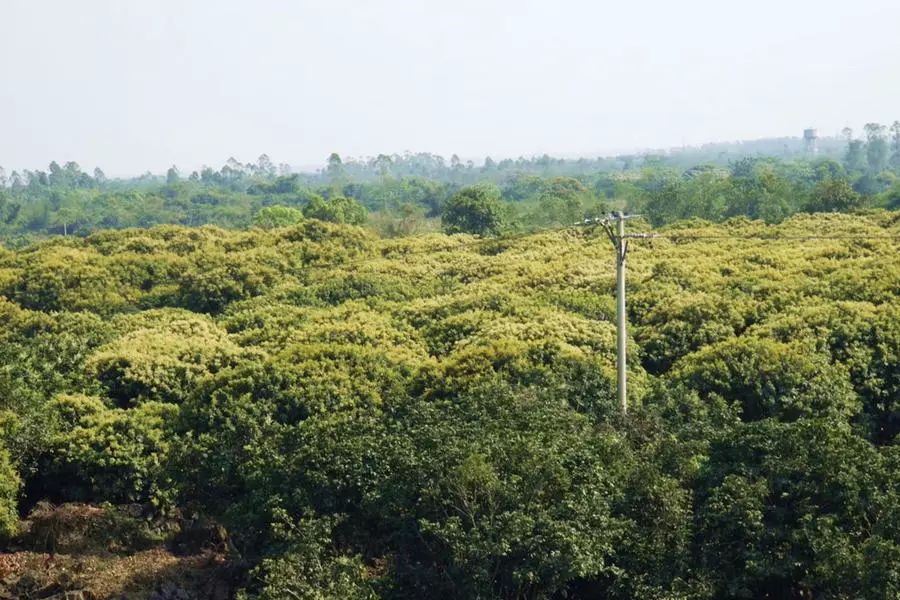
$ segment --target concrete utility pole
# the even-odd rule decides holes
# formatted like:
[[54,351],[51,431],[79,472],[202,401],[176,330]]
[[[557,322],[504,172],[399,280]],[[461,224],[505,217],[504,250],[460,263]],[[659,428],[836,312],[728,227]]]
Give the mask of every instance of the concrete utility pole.
[[617,236],[618,242],[616,246],[617,262],[617,398],[623,414],[627,414],[626,343],[627,345],[625,290],[625,266],[627,250],[627,240],[625,240],[625,220],[622,212],[616,213],[617,221]]
[[[625,215],[621,212],[616,212],[600,222],[612,242],[616,252],[617,270],[617,399],[623,414],[627,414],[628,409],[627,396],[627,360],[626,356],[627,344],[626,313],[625,284],[625,270],[628,245],[626,237],[653,237],[647,234],[641,234],[625,235],[625,220],[638,217],[641,215]],[[615,221],[616,225],[615,232],[610,221]]]

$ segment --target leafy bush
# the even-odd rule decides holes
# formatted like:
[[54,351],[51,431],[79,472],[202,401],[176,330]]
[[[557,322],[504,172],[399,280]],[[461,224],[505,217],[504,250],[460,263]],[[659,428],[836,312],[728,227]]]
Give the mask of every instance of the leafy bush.
[[213,322],[199,315],[175,311],[159,312],[159,318],[148,322],[149,313],[144,313],[140,319],[129,316],[118,320],[119,324],[129,329],[114,341],[98,349],[85,359],[86,368],[104,387],[107,394],[123,406],[145,400],[152,400],[177,403],[186,398],[201,378],[238,363],[243,352]]
[[101,399],[94,397],[61,395],[54,399],[52,405],[62,425],[51,441],[51,462],[40,477],[54,482],[61,495],[68,500],[108,501],[117,503],[130,502],[149,502],[158,507],[165,507],[171,499],[171,487],[164,469],[173,439],[169,431],[178,413],[178,407],[170,404],[148,402],[132,409],[107,408]]
[[287,548],[276,557],[264,559],[254,572],[257,582],[253,587],[258,589],[251,593],[244,592],[238,596],[242,600],[279,600],[287,597],[308,600],[372,600],[378,597],[367,575],[366,569],[359,557],[335,555],[332,546],[332,532],[337,519],[317,518],[307,518],[291,523],[286,516],[281,515],[282,522],[276,524],[277,534]]
[[10,538],[18,531],[18,498],[21,482],[17,472],[11,463],[9,453],[2,445],[2,438],[0,438],[0,541]]
[[[620,473],[616,458],[625,450],[612,433],[598,434],[587,420],[562,406],[502,387],[490,387],[447,402],[410,401],[397,398],[381,409],[316,415],[301,421],[275,421],[279,402],[252,403],[249,398],[273,398],[261,390],[230,406],[205,400],[184,414],[194,434],[184,462],[202,469],[203,475],[188,469],[184,478],[205,482],[194,498],[223,518],[255,549],[273,547],[265,526],[285,510],[288,515],[347,515],[333,535],[354,548],[380,549],[401,585],[421,584],[456,596],[543,594],[564,589],[569,579],[605,574],[619,529],[610,507]],[[231,421],[196,430],[199,423],[210,423],[210,409]],[[238,506],[221,500],[238,496],[246,500]],[[224,456],[234,460],[223,470]]]
[[736,402],[741,408],[742,420],[751,421],[772,417],[787,420],[820,416],[830,416],[846,420],[860,412],[861,405],[853,390],[846,372],[829,364],[827,358],[800,344],[788,344],[750,338],[742,338],[718,343],[687,356],[675,371],[675,378],[704,396],[714,394]]
[[[889,597],[896,589],[898,569],[883,562],[900,552],[900,540],[893,528],[897,514],[896,485],[888,474],[891,465],[877,450],[849,429],[822,418],[787,424],[766,420],[742,426],[716,438],[700,484],[699,539],[703,540],[701,560],[716,580],[717,597],[760,597],[790,588],[822,591],[833,597],[852,596],[860,589],[875,593],[875,597]],[[885,551],[881,558],[868,562],[875,546]],[[867,581],[882,580],[876,587],[866,587]]]

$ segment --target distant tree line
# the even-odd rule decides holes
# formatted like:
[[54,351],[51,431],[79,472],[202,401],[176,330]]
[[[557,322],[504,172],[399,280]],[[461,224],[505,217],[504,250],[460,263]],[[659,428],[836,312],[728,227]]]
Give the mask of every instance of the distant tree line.
[[[798,212],[849,212],[872,207],[900,209],[900,121],[889,127],[875,123],[866,124],[862,139],[847,128],[838,148],[831,139],[818,157],[802,153],[795,138],[780,155],[775,151],[780,141],[704,147],[666,154],[571,160],[545,156],[495,161],[488,157],[481,164],[424,153],[344,160],[334,152],[318,173],[293,173],[287,164],[276,165],[266,154],[247,164],[232,158],[218,170],[206,167],[186,175],[173,165],[164,176],[149,173],[130,179],[109,179],[99,167],[88,174],[76,162],[50,163],[49,169],[8,173],[0,167],[0,235],[9,245],[48,235],[82,235],[101,228],[149,227],[157,224],[216,225],[231,228],[278,225],[271,208],[294,209],[305,216],[340,223],[367,224],[387,236],[400,236],[440,228],[440,219],[452,212],[444,230],[480,233],[539,229],[569,225],[613,208],[644,213],[657,225],[693,218],[719,221],[739,215],[776,223]],[[475,197],[494,214],[490,227],[460,225],[459,202]],[[767,150],[771,154],[751,153],[748,149]]]

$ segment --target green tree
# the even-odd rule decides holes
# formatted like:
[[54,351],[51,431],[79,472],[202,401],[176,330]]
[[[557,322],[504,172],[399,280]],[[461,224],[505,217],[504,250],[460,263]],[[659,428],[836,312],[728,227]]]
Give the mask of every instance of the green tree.
[[342,160],[339,154],[333,153],[327,158],[326,174],[331,184],[336,185],[343,183],[345,179],[345,168]]
[[790,421],[805,417],[828,415],[845,421],[860,413],[862,406],[852,388],[847,371],[831,366],[826,355],[813,352],[803,340],[789,344],[770,339],[733,338],[707,346],[684,358],[672,374],[674,379],[697,391],[702,397],[711,399],[720,398],[739,404],[741,418],[746,421],[774,418]]
[[271,206],[262,208],[253,218],[253,225],[266,229],[289,226],[299,223],[303,220],[304,216],[302,211],[295,208],[283,206]]
[[469,233],[479,235],[495,235],[500,232],[502,225],[502,212],[499,200],[499,194],[496,188],[482,185],[465,188],[453,196],[444,206],[442,217],[444,231],[448,233]]
[[885,191],[882,197],[883,206],[889,210],[900,210],[900,184],[894,184],[891,188]]
[[277,174],[277,169],[268,155],[264,153],[257,158],[256,171],[261,175],[267,177],[273,177]]
[[816,182],[820,182],[829,179],[838,179],[846,177],[846,172],[843,166],[838,162],[831,159],[824,158],[818,160],[813,163],[813,177]]
[[864,142],[860,140],[849,139],[844,161],[848,171],[853,172],[860,172],[865,170],[866,158],[866,150]]
[[309,218],[336,223],[359,225],[365,223],[367,216],[367,211],[360,203],[353,199],[338,195],[327,199],[314,195],[303,211],[304,215]]
[[[198,501],[224,514],[227,523],[246,535],[262,531],[281,514],[345,517],[333,536],[322,540],[321,547],[336,547],[338,556],[353,555],[353,548],[370,548],[391,555],[388,574],[401,596],[426,588],[432,597],[549,597],[566,592],[573,579],[607,579],[614,571],[612,557],[622,525],[613,513],[613,503],[624,466],[625,449],[612,432],[597,432],[588,419],[555,402],[491,384],[454,399],[421,401],[399,396],[387,397],[383,410],[330,411],[298,420],[282,402],[281,381],[276,378],[236,378],[232,383],[244,396],[216,394],[218,402],[200,401],[189,405],[183,425],[195,432],[183,458]],[[303,587],[306,577],[329,579],[332,552],[314,551],[314,557],[282,555],[281,564],[307,564],[305,568],[282,569],[283,585]],[[358,571],[341,562],[342,578]],[[250,394],[266,394],[271,400],[253,401]],[[245,386],[255,381],[264,386],[252,392]],[[198,470],[211,476],[195,480]],[[270,579],[267,584],[272,590],[280,583]],[[279,545],[262,544],[279,553]],[[300,554],[314,549],[305,544]]]
[[900,172],[900,121],[894,121],[890,129],[891,135],[891,155],[889,161],[890,165],[895,171]]
[[275,526],[276,534],[287,548],[277,555],[263,560],[253,573],[262,583],[257,593],[239,598],[258,600],[280,600],[284,598],[293,598],[299,600],[375,600],[379,597],[376,593],[360,557],[339,555],[335,553],[332,542],[333,532],[341,518],[309,518],[293,521],[286,514],[278,513]]
[[536,213],[532,217],[533,223],[542,227],[568,225],[582,221],[589,210],[597,214],[605,212],[605,205],[598,205],[591,192],[577,179],[566,177],[556,177],[545,183],[537,201],[538,205]]
[[744,159],[732,165],[731,187],[728,193],[726,216],[747,216],[753,219],[762,219],[772,224],[783,220],[797,208],[793,204],[797,195],[791,184],[775,167],[771,162],[752,159]]
[[644,205],[644,209],[648,214],[650,222],[655,226],[660,226],[674,221],[685,216],[685,195],[683,183],[675,178],[668,178],[656,185],[648,192]]
[[62,226],[64,236],[68,235],[68,230],[70,225],[74,224],[78,217],[78,212],[74,207],[68,206],[64,206],[55,212],[51,221],[51,223],[57,226]]
[[809,212],[847,212],[861,208],[864,204],[864,197],[855,191],[848,180],[844,178],[826,179],[818,183],[813,190],[806,207]]
[[888,165],[889,151],[889,147],[886,133],[886,129],[883,125],[876,123],[867,123],[864,128],[867,136],[866,150],[866,158],[870,171],[874,173],[880,173]]

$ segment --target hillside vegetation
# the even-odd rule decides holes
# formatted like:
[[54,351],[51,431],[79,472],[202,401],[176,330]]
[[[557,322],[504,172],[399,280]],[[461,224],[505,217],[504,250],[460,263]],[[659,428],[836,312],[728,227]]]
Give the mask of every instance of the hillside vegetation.
[[615,405],[614,254],[604,233],[589,226],[493,238],[433,233],[387,240],[359,227],[297,216],[295,225],[243,230],[168,225],[57,237],[12,250],[0,248],[0,538],[16,540],[18,523],[38,502],[140,505],[148,520],[181,516],[208,519],[226,532],[228,558],[244,571],[244,598],[898,598],[900,587],[900,212],[875,211],[861,214],[798,214],[774,225],[741,217],[718,223],[688,220],[654,230],[660,237],[632,241],[628,262],[629,379],[632,411],[625,418]]

